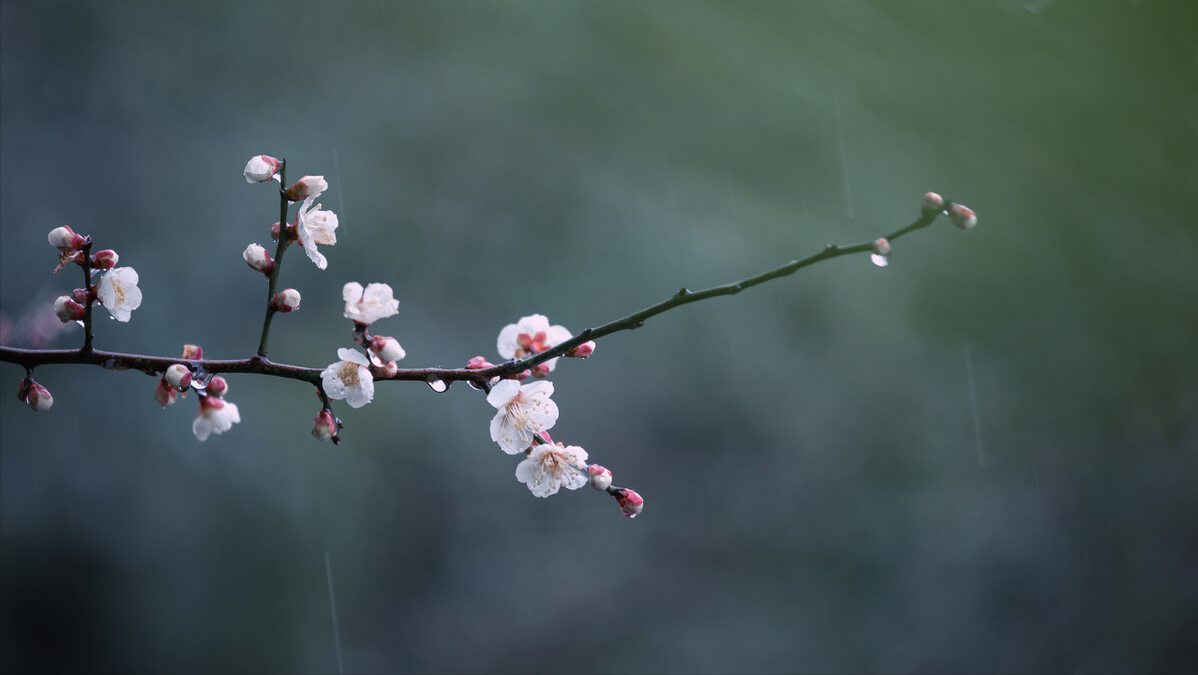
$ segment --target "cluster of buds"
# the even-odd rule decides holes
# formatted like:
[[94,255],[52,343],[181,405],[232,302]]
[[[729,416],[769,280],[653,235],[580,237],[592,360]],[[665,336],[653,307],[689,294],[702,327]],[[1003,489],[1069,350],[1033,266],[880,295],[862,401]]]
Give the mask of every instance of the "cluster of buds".
[[[58,296],[54,303],[54,313],[63,323],[87,320],[88,308],[97,301],[108,310],[112,318],[122,322],[129,321],[133,310],[140,306],[143,296],[138,286],[138,274],[132,267],[118,268],[119,255],[113,249],[106,249],[93,253],[89,253],[92,243],[91,237],[78,235],[68,226],[59,226],[48,233],[48,243],[59,251],[59,263],[54,273],[71,263],[80,265],[85,271],[87,287],[74,289],[71,295]],[[92,276],[95,271],[105,272],[96,284],[92,285]]]
[[[977,214],[967,206],[953,202],[947,206],[947,214],[954,225],[960,229],[971,229],[977,225]],[[946,211],[946,200],[936,192],[929,192],[924,195],[921,205],[922,213],[926,216]]]
[[47,410],[53,405],[53,398],[49,391],[42,385],[28,376],[20,381],[17,394],[18,399],[26,403],[36,412],[42,412]]

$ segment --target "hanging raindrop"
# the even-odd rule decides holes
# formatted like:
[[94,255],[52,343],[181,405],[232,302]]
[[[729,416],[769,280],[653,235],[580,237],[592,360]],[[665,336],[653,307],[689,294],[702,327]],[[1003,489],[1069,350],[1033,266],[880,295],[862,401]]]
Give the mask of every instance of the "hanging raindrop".
[[441,393],[445,392],[449,387],[448,383],[433,375],[430,375],[426,380],[426,382],[434,392]]
[[890,255],[881,255],[877,253],[872,253],[870,258],[874,265],[881,267],[887,267],[890,263]]
[[202,391],[206,389],[214,376],[214,374],[209,372],[202,366],[196,366],[193,374],[191,386],[198,391]]

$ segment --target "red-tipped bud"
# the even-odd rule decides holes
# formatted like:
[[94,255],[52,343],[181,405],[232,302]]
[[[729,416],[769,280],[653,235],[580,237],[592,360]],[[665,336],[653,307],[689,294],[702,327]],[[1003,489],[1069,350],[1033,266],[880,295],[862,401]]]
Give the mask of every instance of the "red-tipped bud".
[[328,185],[323,176],[304,176],[286,190],[286,196],[290,201],[295,202],[300,201],[309,197],[317,196],[328,189]]
[[23,378],[19,384],[18,391],[18,398],[24,401],[36,412],[42,412],[49,409],[53,403],[53,398],[48,390],[41,384],[28,378]]
[[324,409],[316,416],[312,434],[315,438],[322,441],[329,440],[335,437],[337,433],[337,426],[336,421],[330,410]]
[[467,369],[484,369],[493,367],[493,365],[482,356],[475,356],[468,361],[465,367]]
[[523,381],[528,378],[532,375],[532,370],[527,369],[504,378],[505,379],[513,379],[519,381]]
[[531,370],[531,375],[537,378],[543,378],[548,376],[551,371],[551,366],[546,362],[534,366]]
[[961,204],[954,203],[949,210],[949,215],[954,225],[961,229],[971,229],[977,225],[977,215],[973,210]]
[[251,158],[248,162],[243,173],[248,183],[259,183],[271,180],[280,169],[282,164],[279,160],[267,155],[259,155]]
[[188,360],[199,360],[203,358],[203,348],[197,345],[185,344],[183,349],[182,358]]
[[570,349],[565,356],[585,359],[592,355],[597,344],[592,340],[590,340]]
[[220,376],[212,377],[206,389],[207,394],[211,397],[223,398],[228,389],[228,385],[226,379]]
[[929,192],[924,195],[921,204],[921,210],[924,215],[930,215],[942,211],[944,208],[945,202],[942,196],[934,192]]
[[192,373],[185,365],[179,364],[172,364],[166,371],[163,378],[171,387],[179,391],[184,391],[189,388],[192,382]]
[[269,275],[273,268],[274,263],[266,249],[255,243],[248,246],[243,253],[243,258],[249,267],[262,273]]
[[282,229],[281,222],[275,222],[271,228],[271,237],[273,241],[278,241]]
[[389,379],[393,377],[397,374],[399,368],[396,362],[392,360],[385,363],[381,366],[377,366],[374,373],[374,377],[377,379]]
[[271,308],[278,312],[284,313],[294,311],[299,308],[301,298],[299,292],[293,288],[289,288],[276,294],[271,301]]
[[592,487],[598,490],[605,491],[612,485],[612,473],[603,466],[595,464],[590,464],[588,468],[589,481]]
[[89,302],[95,300],[95,296],[90,289],[81,288],[77,288],[72,291],[71,298],[72,300],[81,305],[85,305]]
[[74,320],[81,320],[85,317],[86,311],[85,307],[68,296],[59,296],[54,303],[54,311],[57,317],[64,323]]
[[91,268],[99,270],[107,270],[115,268],[118,262],[119,258],[118,254],[112,249],[106,249],[93,253],[90,260]]
[[400,345],[394,338],[385,336],[372,336],[369,349],[377,356],[379,360],[385,363],[401,360],[406,356],[406,353]]
[[630,518],[634,518],[640,513],[643,508],[644,499],[638,493],[633,490],[625,488],[620,488],[615,491],[615,497],[623,513]]
[[52,229],[47,237],[50,245],[64,252],[80,249],[86,242],[84,237],[75,233],[69,226],[62,226]]
[[164,378],[160,378],[157,385],[155,393],[155,399],[161,406],[166,407],[176,402],[179,396],[179,391],[173,388]]

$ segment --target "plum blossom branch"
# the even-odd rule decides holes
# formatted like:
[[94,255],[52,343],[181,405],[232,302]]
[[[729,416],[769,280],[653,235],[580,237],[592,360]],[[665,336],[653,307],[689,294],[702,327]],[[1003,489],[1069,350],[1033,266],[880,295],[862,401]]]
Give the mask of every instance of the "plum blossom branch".
[[[768,281],[791,275],[803,268],[828,259],[873,251],[876,241],[848,245],[829,245],[819,252],[742,280],[697,291],[682,288],[669,298],[621,318],[582,331],[577,335],[543,351],[483,368],[449,368],[433,367],[396,369],[386,380],[413,381],[472,382],[481,387],[494,378],[509,377],[566,354],[586,343],[617,332],[639,328],[648,319],[680,306],[720,296],[735,294]],[[162,374],[171,364],[183,362],[195,367],[201,367],[210,373],[243,373],[287,378],[319,385],[324,368],[313,368],[272,362],[264,356],[264,345],[269,332],[269,318],[264,326],[264,337],[258,354],[251,358],[236,360],[201,359],[185,361],[175,357],[163,357],[88,349],[24,349],[0,346],[0,361],[15,363],[30,369],[43,365],[60,364],[94,365],[113,370],[134,369],[150,374]],[[885,236],[891,242],[910,233],[928,227],[945,211],[957,223],[956,210],[965,208],[946,200],[942,208],[928,209],[915,221]],[[280,235],[279,254],[285,246],[285,235]],[[276,257],[272,278],[280,266]]]

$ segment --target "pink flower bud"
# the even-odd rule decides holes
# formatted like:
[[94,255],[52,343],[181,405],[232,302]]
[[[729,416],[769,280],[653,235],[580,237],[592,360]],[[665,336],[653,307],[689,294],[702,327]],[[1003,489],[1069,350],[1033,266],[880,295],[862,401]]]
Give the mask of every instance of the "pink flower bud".
[[324,409],[316,416],[312,434],[317,439],[323,441],[331,439],[336,436],[337,430],[336,420],[328,409]]
[[220,376],[214,376],[210,381],[206,389],[208,395],[207,399],[212,397],[221,398],[226,394],[228,387],[226,379]]
[[85,241],[84,237],[75,233],[69,226],[61,226],[51,230],[48,236],[48,240],[51,245],[64,252],[79,249],[84,245]]
[[192,373],[187,367],[181,364],[172,364],[166,371],[163,378],[170,386],[179,391],[184,391],[190,387],[192,380]]
[[105,249],[92,254],[90,261],[91,267],[98,270],[106,270],[113,269],[117,265],[119,258],[118,254],[113,249]]
[[934,192],[929,192],[924,195],[921,204],[921,210],[924,215],[930,215],[943,210],[945,202],[941,195]]
[[493,367],[493,365],[482,356],[475,356],[469,360],[465,367],[467,369],[484,369]]
[[54,311],[59,320],[65,323],[74,320],[82,320],[85,316],[86,312],[85,307],[68,296],[59,296],[54,303]]
[[248,246],[243,253],[243,257],[249,267],[265,274],[269,275],[273,268],[274,263],[266,249],[255,243]]
[[949,215],[954,225],[961,229],[970,229],[976,226],[977,222],[977,215],[973,210],[963,205],[954,203],[949,210]]
[[19,397],[23,400],[36,412],[42,412],[49,409],[53,403],[53,398],[48,390],[43,385],[27,378],[20,382],[18,391]]
[[281,167],[281,162],[273,157],[266,155],[259,155],[251,158],[248,162],[244,170],[244,175],[248,183],[258,183],[271,180]]
[[588,470],[589,480],[592,487],[598,490],[605,491],[612,483],[612,473],[604,467],[596,464],[588,465]]
[[286,190],[286,196],[290,201],[295,202],[319,195],[328,189],[328,185],[323,176],[304,176]]
[[271,308],[278,312],[284,313],[294,311],[299,308],[301,298],[299,292],[293,288],[289,288],[276,294],[271,301]]
[[173,388],[170,384],[166,382],[165,378],[160,378],[157,385],[155,393],[155,400],[164,408],[176,402],[179,396],[179,391]]
[[590,340],[570,349],[565,356],[586,359],[595,351],[596,343],[592,340]]
[[203,350],[200,346],[189,344],[185,344],[183,350],[182,358],[188,360],[199,360],[203,358]]
[[523,381],[528,378],[532,375],[532,370],[527,369],[509,376],[503,379],[511,379],[519,381]]
[[370,349],[383,363],[402,360],[407,354],[394,338],[385,336],[373,336],[370,345]]
[[399,368],[396,362],[392,360],[387,362],[381,366],[378,366],[374,375],[376,379],[388,379],[394,377],[397,373]]
[[885,256],[889,256],[891,253],[891,245],[886,238],[878,238],[873,245],[873,252],[878,255]]
[[552,369],[548,362],[543,362],[545,363],[538,364],[531,369],[532,376],[539,378],[543,378],[548,376]]
[[89,302],[95,300],[95,296],[90,289],[81,288],[77,288],[72,291],[71,299],[82,306]]
[[616,500],[624,514],[630,518],[634,518],[642,511],[644,500],[638,493],[633,490],[625,488],[621,488],[615,491]]
[[280,222],[275,222],[271,228],[271,237],[273,241],[278,241],[282,227]]

